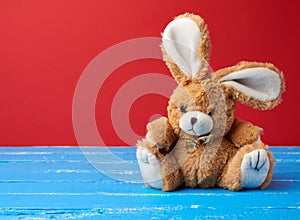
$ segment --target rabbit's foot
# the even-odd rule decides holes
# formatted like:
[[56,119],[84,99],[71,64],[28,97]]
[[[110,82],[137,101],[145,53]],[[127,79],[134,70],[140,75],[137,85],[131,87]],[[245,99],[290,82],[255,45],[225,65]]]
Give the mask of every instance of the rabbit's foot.
[[253,151],[244,155],[243,160],[241,166],[241,179],[242,187],[245,188],[256,188],[262,185],[264,182],[268,174],[270,168],[270,164],[267,152],[263,149],[256,149],[258,150],[253,150]]
[[147,149],[142,147],[138,147],[137,150],[136,154],[137,158],[140,168],[142,176],[146,184],[148,184],[151,188],[160,189],[162,188],[162,178],[160,166],[160,162],[159,161],[154,154],[150,153]]

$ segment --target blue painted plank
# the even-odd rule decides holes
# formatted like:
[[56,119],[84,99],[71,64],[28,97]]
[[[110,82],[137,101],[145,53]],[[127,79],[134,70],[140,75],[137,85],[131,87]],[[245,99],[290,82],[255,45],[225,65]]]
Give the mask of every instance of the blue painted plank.
[[[274,172],[274,179],[266,190],[252,190],[240,192],[232,192],[218,188],[214,189],[186,189],[174,192],[163,192],[146,188],[143,184],[137,184],[114,180],[99,172],[85,157],[80,148],[70,147],[30,147],[28,148],[0,148],[0,218],[11,219],[24,219],[29,218],[48,219],[52,218],[61,219],[71,218],[96,219],[102,218],[107,219],[118,219],[122,218],[139,219],[165,219],[171,218],[175,219],[220,218],[230,219],[269,218],[295,218],[300,216],[300,148],[294,147],[272,147],[276,160],[276,166]],[[99,151],[94,148],[87,148],[86,152],[91,154],[87,157],[94,163],[101,163],[112,170],[106,174],[118,173],[122,175],[129,176],[133,179],[140,178],[135,157],[135,148],[112,148],[108,151]],[[110,152],[121,160],[129,161],[131,165],[123,167],[122,163],[117,163],[109,157]]]

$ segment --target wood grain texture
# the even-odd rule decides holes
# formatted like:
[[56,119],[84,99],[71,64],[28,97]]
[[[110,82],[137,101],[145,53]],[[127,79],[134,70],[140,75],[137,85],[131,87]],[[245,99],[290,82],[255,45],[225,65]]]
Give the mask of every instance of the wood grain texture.
[[[234,219],[276,219],[280,218],[291,219],[300,218],[300,147],[272,147],[271,150],[274,154],[276,161],[273,180],[269,187],[264,190],[250,190],[239,192],[232,192],[218,188],[212,189],[186,189],[173,192],[165,192],[149,189],[139,182],[141,179],[135,159],[135,148],[110,148],[109,152],[122,160],[128,161],[131,166],[125,166],[119,162],[111,161],[107,152],[98,152],[99,148],[89,148],[89,153],[94,156],[86,158],[79,147],[28,147],[24,148],[2,147],[0,151],[0,219],[119,219],[202,219],[211,218]],[[126,176],[136,183],[126,182],[109,177],[115,174]],[[96,167],[98,163],[107,168],[105,174],[101,173]]]

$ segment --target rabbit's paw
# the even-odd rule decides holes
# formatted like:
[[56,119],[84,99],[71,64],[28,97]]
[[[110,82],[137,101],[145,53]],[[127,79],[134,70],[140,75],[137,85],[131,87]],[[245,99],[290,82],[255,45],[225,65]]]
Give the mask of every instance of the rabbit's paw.
[[145,182],[153,188],[157,189],[161,189],[162,187],[162,177],[160,168],[160,164],[158,160],[155,155],[150,153],[147,149],[142,147],[138,147],[136,152],[137,160],[139,164],[142,176]]
[[242,187],[245,188],[256,188],[262,185],[266,178],[269,170],[270,168],[270,164],[268,156],[266,150],[262,149],[258,149],[244,155],[243,160],[241,166],[241,179]]

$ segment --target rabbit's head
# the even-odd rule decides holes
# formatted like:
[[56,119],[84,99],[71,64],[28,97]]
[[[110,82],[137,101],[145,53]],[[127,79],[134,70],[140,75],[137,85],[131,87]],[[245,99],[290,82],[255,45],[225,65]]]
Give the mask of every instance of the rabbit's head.
[[192,14],[186,13],[177,17],[167,25],[162,35],[162,49],[165,61],[178,85],[174,91],[170,99],[168,109],[168,114],[169,120],[176,134],[179,135],[181,131],[187,134],[195,136],[206,136],[211,133],[215,136],[224,136],[229,130],[234,120],[235,102],[237,100],[244,104],[251,106],[255,108],[264,110],[273,108],[280,102],[281,94],[284,89],[284,82],[282,73],[275,67],[271,64],[266,63],[248,62],[241,62],[235,66],[223,69],[213,73],[209,73],[210,43],[207,27],[202,18]]

